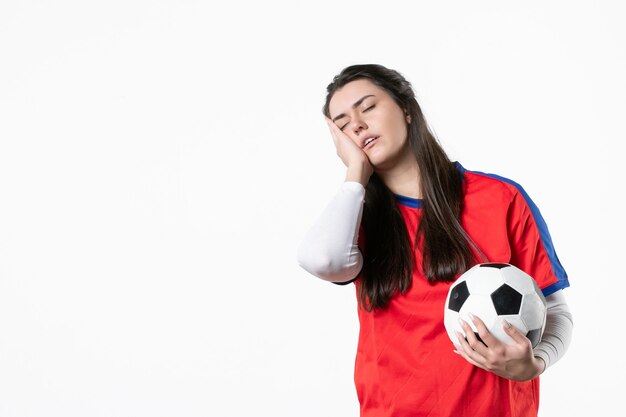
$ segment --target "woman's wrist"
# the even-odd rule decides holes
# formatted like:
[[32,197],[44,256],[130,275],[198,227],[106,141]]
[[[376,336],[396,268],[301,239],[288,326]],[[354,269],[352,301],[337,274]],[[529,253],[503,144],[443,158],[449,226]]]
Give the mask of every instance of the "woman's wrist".
[[545,361],[541,358],[537,356],[533,356],[532,362],[530,368],[526,368],[528,373],[518,380],[521,381],[528,381],[533,379],[541,375],[545,369],[546,365]]
[[510,376],[505,377],[519,382],[523,382],[531,380],[541,375],[544,371],[546,367],[546,363],[541,357],[537,356],[533,356],[530,364],[519,368],[518,369],[517,373],[514,373]]
[[366,166],[357,165],[355,166],[349,166],[347,170],[346,175],[345,181],[352,181],[361,183],[365,187],[369,181],[369,178],[371,174],[370,170],[368,170]]
[[540,375],[545,371],[546,367],[546,363],[544,359],[539,356],[535,356],[534,358],[536,363],[537,363],[538,373],[535,375],[538,376]]

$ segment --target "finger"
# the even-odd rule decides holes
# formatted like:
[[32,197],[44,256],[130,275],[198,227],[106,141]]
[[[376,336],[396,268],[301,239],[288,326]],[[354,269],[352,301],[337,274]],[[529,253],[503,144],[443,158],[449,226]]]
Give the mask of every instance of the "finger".
[[460,332],[456,332],[461,348],[455,351],[460,355],[466,359],[466,360],[474,365],[479,367],[483,369],[487,369],[480,363],[485,361],[485,358],[473,350],[466,340],[464,336]]
[[467,342],[471,349],[477,352],[482,356],[486,356],[488,352],[488,347],[481,338],[477,337],[474,331],[468,323],[461,319],[459,319],[459,322],[462,327],[464,332],[466,336]]
[[474,315],[470,313],[469,315],[477,330],[480,338],[487,347],[492,348],[496,346],[501,343],[500,341],[493,336],[484,323],[479,317]]
[[512,324],[505,320],[503,320],[503,326],[505,333],[506,333],[517,343],[522,344],[526,344],[530,342],[531,341],[514,326]]
[[465,353],[460,351],[454,350],[453,352],[464,358],[467,361],[473,365],[483,369],[487,370],[486,368],[479,363],[474,360],[466,355],[465,354]]
[[486,358],[479,352],[474,349],[472,345],[475,344],[481,344],[476,339],[472,331],[468,332],[466,330],[466,336],[459,332],[457,332],[457,337],[462,351],[465,355],[478,362],[485,362]]
[[331,119],[326,118],[326,121],[330,131],[335,147],[338,147],[338,137],[333,127],[336,127],[336,125],[329,120]]
[[338,140],[339,140],[340,137],[344,137],[347,139],[349,139],[347,135],[333,122],[329,119],[327,117],[326,120],[332,132],[336,135]]
[[327,118],[326,119],[326,123],[329,128],[330,131],[334,133],[333,126],[337,127]]
[[328,125],[331,130],[331,131],[335,132],[340,129],[338,127],[338,126],[328,118],[326,118],[327,125]]

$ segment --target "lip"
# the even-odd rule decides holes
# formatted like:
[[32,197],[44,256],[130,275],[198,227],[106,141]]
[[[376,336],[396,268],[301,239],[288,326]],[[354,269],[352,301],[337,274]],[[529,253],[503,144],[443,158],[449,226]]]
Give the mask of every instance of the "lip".
[[366,149],[368,148],[380,138],[380,136],[374,135],[373,136],[376,138],[370,142],[367,146],[364,146],[365,141],[370,137],[373,135],[369,135],[365,137],[362,143],[362,149]]
[[363,146],[364,151],[365,149],[369,149],[371,147],[377,142],[380,137],[381,136],[376,136],[376,138],[370,142],[364,147]]

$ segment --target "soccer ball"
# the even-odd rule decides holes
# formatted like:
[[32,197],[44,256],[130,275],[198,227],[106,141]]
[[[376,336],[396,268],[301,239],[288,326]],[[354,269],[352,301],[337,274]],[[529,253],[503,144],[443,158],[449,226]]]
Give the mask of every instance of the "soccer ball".
[[459,318],[465,320],[471,327],[480,341],[477,330],[470,318],[469,313],[480,318],[485,324],[491,334],[499,340],[507,344],[513,344],[514,340],[503,331],[503,320],[507,321],[513,325],[531,341],[533,348],[539,343],[545,327],[547,305],[542,292],[534,280],[527,274],[513,265],[505,263],[483,263],[474,266],[460,276],[450,287],[445,305],[444,316],[444,324],[449,337],[458,350],[460,346],[456,335],[456,331],[465,334],[459,322]]

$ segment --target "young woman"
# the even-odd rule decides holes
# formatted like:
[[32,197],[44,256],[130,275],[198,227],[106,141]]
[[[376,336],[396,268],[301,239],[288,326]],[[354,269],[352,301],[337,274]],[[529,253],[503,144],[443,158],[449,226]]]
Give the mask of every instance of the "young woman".
[[[568,279],[555,253],[546,225],[534,203],[517,183],[499,176],[466,170],[459,162],[451,162],[428,128],[409,82],[398,72],[379,65],[356,65],[345,68],[329,85],[323,110],[339,156],[347,168],[345,181],[334,198],[305,236],[298,249],[298,262],[306,270],[320,278],[339,284],[355,283],[360,327],[354,377],[362,416],[382,417],[391,416],[536,416],[538,411],[539,375],[563,355],[569,344],[573,320],[561,290],[569,286]],[[483,262],[511,263],[531,275],[541,288],[548,302],[547,324],[542,340],[534,350],[527,338],[512,326],[504,330],[516,343],[506,346],[490,335],[479,317],[473,319],[482,343],[464,322],[465,335],[458,335],[462,350],[455,351],[443,324],[444,304],[451,282],[472,266]]]

